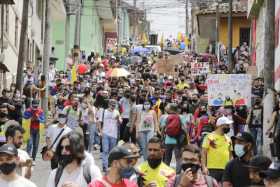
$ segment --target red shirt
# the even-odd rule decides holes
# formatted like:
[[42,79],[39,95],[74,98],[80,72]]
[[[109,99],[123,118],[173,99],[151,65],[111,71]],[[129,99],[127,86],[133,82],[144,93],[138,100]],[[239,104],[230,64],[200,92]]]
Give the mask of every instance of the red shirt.
[[117,184],[113,184],[108,181],[106,176],[104,176],[101,181],[101,179],[96,179],[91,182],[88,187],[108,187],[106,186],[115,187],[137,187],[139,186],[135,183],[127,179],[122,179],[122,181],[121,182]]

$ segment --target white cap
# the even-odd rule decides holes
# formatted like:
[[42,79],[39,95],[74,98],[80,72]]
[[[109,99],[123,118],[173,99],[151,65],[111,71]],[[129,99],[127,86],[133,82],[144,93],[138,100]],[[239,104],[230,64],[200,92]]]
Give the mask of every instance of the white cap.
[[219,118],[218,119],[216,123],[216,126],[220,126],[226,124],[231,124],[234,122],[228,118],[224,116],[223,116]]

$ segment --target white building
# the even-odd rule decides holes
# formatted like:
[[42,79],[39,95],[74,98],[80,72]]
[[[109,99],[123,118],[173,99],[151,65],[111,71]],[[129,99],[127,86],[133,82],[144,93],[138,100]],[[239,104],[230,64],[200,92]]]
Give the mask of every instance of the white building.
[[[10,72],[6,75],[8,86],[11,82],[15,81],[15,74],[16,76],[18,58],[20,37],[21,27],[21,22],[23,6],[23,0],[14,0],[15,4],[11,5],[4,5],[4,26],[3,24],[4,32],[4,63],[8,68]],[[44,4],[45,0],[30,0],[29,6],[28,21],[28,29],[26,50],[27,54],[26,56],[25,63],[30,62],[38,65],[38,57],[42,56],[43,46],[43,39],[44,35],[42,31],[43,31],[44,27]],[[65,17],[65,9],[64,5],[63,0],[50,0],[51,10],[51,20],[64,14]],[[3,82],[0,82],[0,85],[3,85]],[[1,8],[0,10],[0,18],[1,16]],[[0,29],[2,26],[0,23]],[[0,31],[1,34],[1,28]]]

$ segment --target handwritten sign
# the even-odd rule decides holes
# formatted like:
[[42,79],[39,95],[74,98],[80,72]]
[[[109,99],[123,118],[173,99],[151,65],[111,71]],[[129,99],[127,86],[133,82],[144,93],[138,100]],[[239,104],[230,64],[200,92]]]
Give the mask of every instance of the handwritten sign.
[[251,106],[251,75],[245,74],[210,74],[207,79],[208,93],[208,104],[211,106],[221,106],[232,103],[234,105],[244,105]]
[[191,65],[191,74],[195,76],[198,75],[204,75],[209,73],[209,63],[207,62],[192,62]]

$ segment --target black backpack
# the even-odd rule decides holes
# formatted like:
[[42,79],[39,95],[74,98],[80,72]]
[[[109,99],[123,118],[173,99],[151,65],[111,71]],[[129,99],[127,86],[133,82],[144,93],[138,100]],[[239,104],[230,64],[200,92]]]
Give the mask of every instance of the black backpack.
[[[87,184],[89,184],[91,181],[91,175],[90,168],[88,164],[84,164],[82,167],[83,173],[84,178]],[[64,167],[59,166],[57,169],[55,176],[55,187],[57,187],[58,184],[63,173]]]

